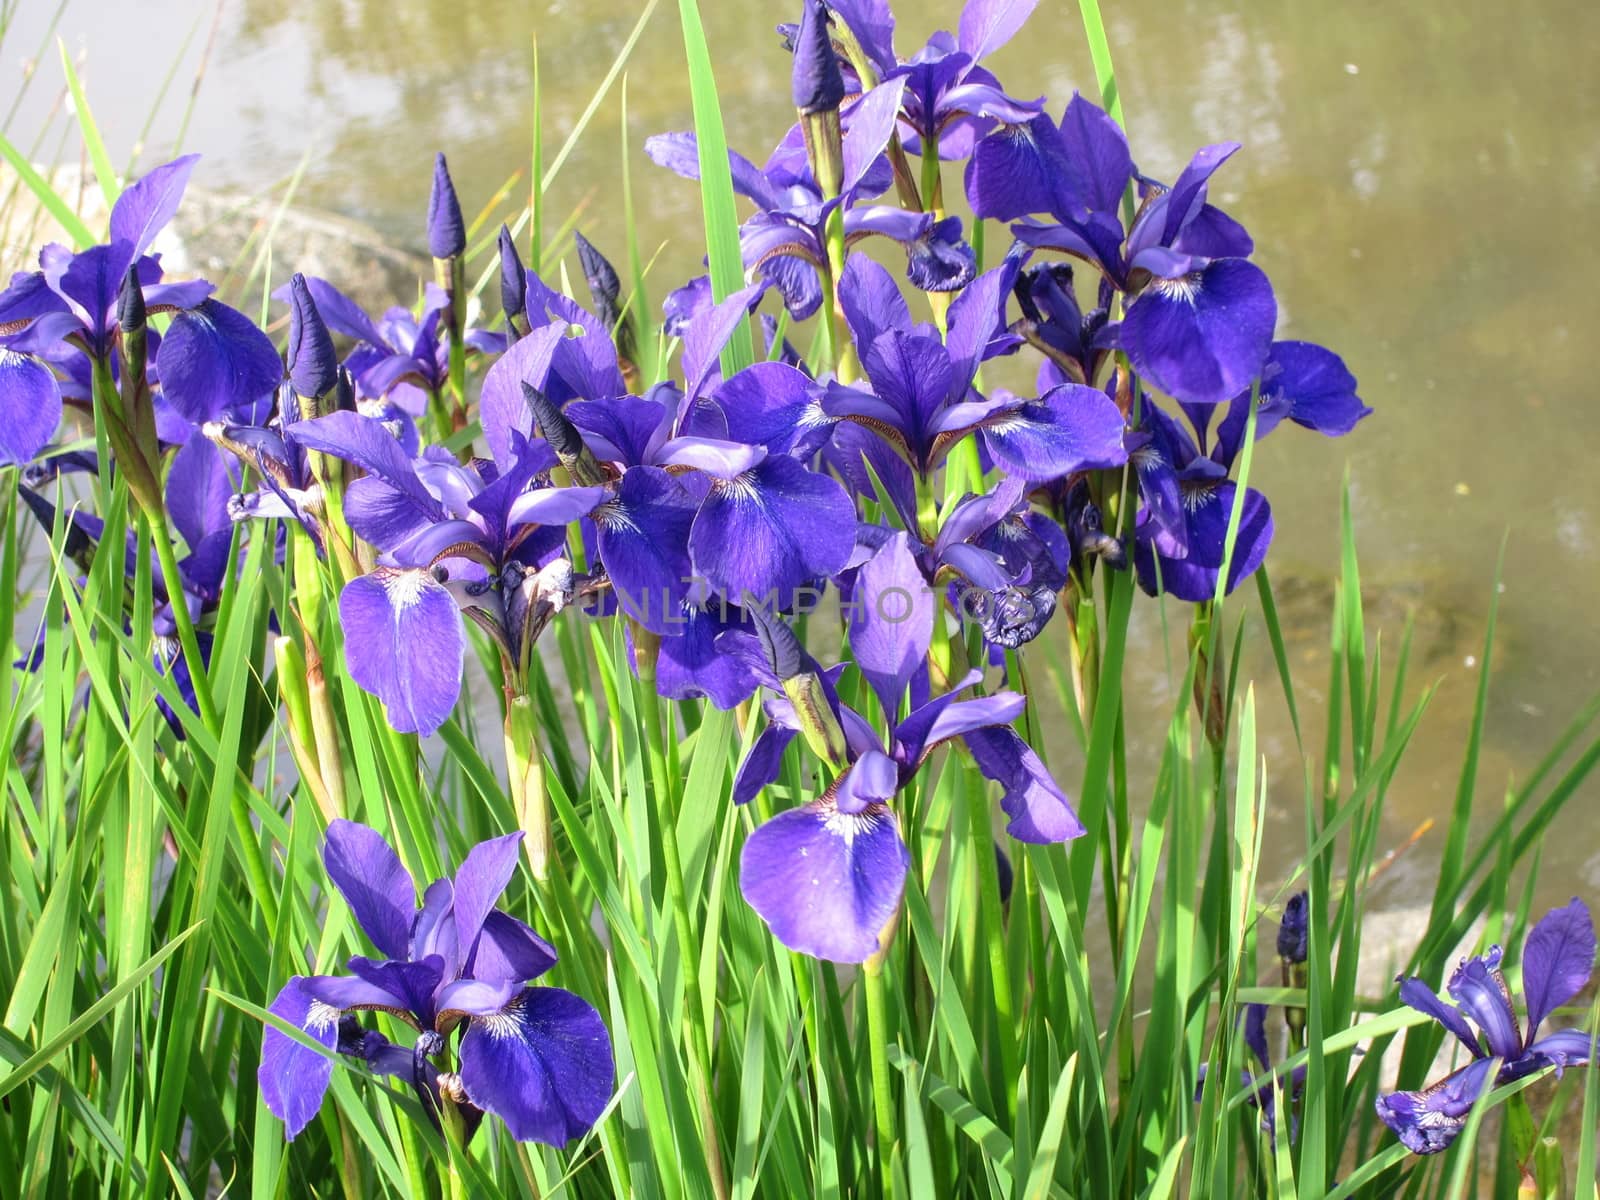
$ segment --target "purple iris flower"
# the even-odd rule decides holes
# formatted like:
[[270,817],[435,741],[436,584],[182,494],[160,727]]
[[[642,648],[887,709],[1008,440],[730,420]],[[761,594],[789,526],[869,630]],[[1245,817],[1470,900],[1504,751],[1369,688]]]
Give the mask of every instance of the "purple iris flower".
[[[860,715],[837,701],[827,674],[823,686],[846,740],[848,765],[829,788],[814,801],[778,815],[751,834],[741,854],[741,887],[746,899],[787,947],[815,957],[844,962],[864,961],[880,948],[879,934],[898,911],[910,858],[890,803],[940,744],[960,737],[985,776],[1002,784],[1001,806],[1010,818],[1008,831],[1020,840],[1043,843],[1067,840],[1084,832],[1067,798],[1037,756],[1009,726],[1025,708],[1025,697],[1008,691],[970,700],[958,697],[982,678],[976,670],[943,696],[929,698],[926,662],[938,605],[906,533],[892,534],[860,568],[851,600],[850,652],[886,714],[890,731],[886,741]],[[802,726],[792,702],[775,696],[763,705],[769,721],[735,778],[734,800],[744,803],[777,777],[783,752]],[[766,683],[776,691],[802,670],[803,654],[795,644],[783,670],[774,654]],[[776,621],[771,627],[792,641],[793,633]]]
[[[893,132],[905,84],[896,79],[879,85],[843,110],[842,175],[840,196],[826,200],[805,162],[797,128],[762,169],[730,150],[729,155],[734,189],[755,203],[759,211],[741,227],[741,252],[746,269],[757,272],[779,289],[791,315],[797,320],[812,316],[823,300],[818,270],[828,261],[824,232],[830,212],[842,205],[846,246],[872,234],[889,237],[907,248],[909,281],[925,291],[957,291],[972,279],[976,263],[971,249],[962,239],[959,218],[936,219],[932,214],[858,202],[883,192],[892,180],[882,154]],[[698,147],[693,133],[668,133],[648,138],[645,149],[653,161],[688,179],[699,180]]]
[[781,363],[758,363],[726,381],[717,376],[718,354],[763,285],[756,284],[695,315],[684,330],[685,390],[657,386],[647,397],[588,393],[559,410],[539,382],[555,378],[559,348],[603,336],[592,332],[567,340],[562,327],[549,325],[516,342],[486,377],[481,408],[487,441],[493,449],[533,430],[536,418],[527,401],[513,402],[510,391],[528,384],[546,412],[538,428],[554,444],[552,430],[570,424],[574,452],[585,454],[609,493],[593,514],[598,553],[625,612],[645,628],[668,637],[675,635],[695,576],[733,604],[749,598],[787,608],[798,588],[844,567],[854,544],[855,509],[841,484],[810,468],[791,448],[783,419],[768,421],[750,406],[767,397],[801,397],[801,407],[809,403],[816,386],[796,369]]
[[337,412],[285,427],[301,448],[321,451],[357,465],[366,473],[346,488],[343,511],[353,533],[383,552],[376,570],[347,582],[339,597],[350,677],[384,703],[389,721],[397,731],[430,734],[448,717],[459,695],[464,667],[463,613],[495,638],[515,679],[526,669],[528,651],[546,623],[572,599],[577,582],[562,552],[567,525],[594,510],[607,496],[601,487],[551,488],[531,485],[557,461],[544,442],[519,441],[515,462],[504,472],[484,459],[464,467],[442,448],[429,447],[415,461],[381,423],[355,413]]
[[109,242],[76,253],[54,242],[40,251],[38,272],[15,274],[0,298],[0,333],[14,349],[40,354],[65,341],[97,360],[110,358],[117,322],[118,295],[128,268],[135,267],[149,313],[189,309],[201,303],[213,289],[205,280],[162,284],[159,257],[145,254],[151,243],[174,215],[198,156],[189,155],[156,168],[123,191],[111,210]]
[[954,505],[941,522],[938,535],[923,556],[937,582],[943,567],[958,574],[961,582],[951,584],[955,611],[963,619],[976,621],[990,647],[1012,650],[1036,638],[1057,609],[1057,595],[1066,584],[1074,550],[1059,525],[1042,513],[1033,512],[1026,496],[1027,486],[1019,477],[1007,477],[988,495],[968,497]]
[[870,62],[885,80],[906,80],[900,119],[903,140],[911,154],[921,153],[923,139],[934,139],[944,160],[967,158],[978,141],[997,122],[1022,123],[1042,112],[1042,101],[1022,102],[1006,94],[995,77],[977,62],[1010,41],[1035,9],[1037,0],[967,0],[954,35],[941,30],[905,62],[899,59],[893,46],[894,18],[883,0],[846,0],[831,5],[835,16],[850,28]]
[[[280,992],[268,1010],[330,1050],[362,1059],[380,1073],[409,1075],[428,1114],[436,1119],[437,1093],[445,1090],[466,1108],[499,1116],[515,1138],[560,1146],[587,1132],[604,1111],[615,1072],[608,1030],[597,1011],[581,997],[556,987],[526,986],[556,964],[556,951],[529,926],[495,906],[517,868],[521,832],[480,843],[469,852],[453,879],[439,879],[425,889],[419,909],[412,877],[379,833],[345,819],[330,824],[322,858],[330,877],[382,958],[351,957],[348,976],[294,976]],[[267,1108],[285,1122],[290,1140],[302,1132],[321,1106],[333,1071],[333,1060],[269,1026],[265,1029],[258,1080]],[[406,1053],[345,1020],[346,1013],[385,1011],[420,1031],[414,1050]],[[449,1039],[464,1028],[451,1056]],[[440,1067],[441,1055],[459,1068]]]
[[[1135,559],[1141,585],[1152,595],[1160,590],[1186,601],[1211,600],[1222,563],[1227,526],[1237,488],[1228,475],[1240,450],[1248,420],[1251,394],[1248,388],[1230,401],[1208,450],[1206,440],[1215,406],[1185,404],[1184,411],[1195,436],[1145,398],[1145,423],[1132,456],[1143,502],[1136,530]],[[1328,436],[1343,436],[1370,412],[1356,392],[1356,381],[1336,354],[1310,342],[1273,342],[1258,385],[1257,439],[1275,430],[1285,419]],[[1265,497],[1251,487],[1246,493],[1227,586],[1229,592],[1261,565],[1273,534],[1272,515]]]
[[[1276,1124],[1276,1096],[1281,1094],[1289,1103],[1291,1111],[1291,1141],[1297,1136],[1298,1124],[1297,1104],[1306,1082],[1307,1067],[1303,1064],[1286,1073],[1273,1066],[1266,1030],[1267,1004],[1249,1004],[1243,1009],[1244,1044],[1259,1066],[1259,1074],[1246,1067],[1240,1073],[1241,1083],[1250,1091],[1246,1101],[1261,1113],[1261,1128],[1270,1135],[1274,1132]],[[1201,1064],[1194,1100],[1199,1103],[1207,1072],[1207,1064]]]
[[1579,1029],[1561,1029],[1537,1038],[1540,1025],[1588,983],[1596,956],[1596,937],[1590,911],[1575,898],[1566,906],[1549,911],[1530,931],[1523,950],[1522,990],[1527,1026],[1525,1034],[1519,1024],[1509,988],[1501,972],[1502,949],[1493,945],[1486,955],[1462,959],[1446,985],[1453,1004],[1442,999],[1421,978],[1400,977],[1399,998],[1410,1007],[1433,1018],[1458,1039],[1473,1059],[1468,1065],[1425,1089],[1380,1095],[1376,1103],[1377,1114],[1415,1154],[1433,1154],[1448,1148],[1464,1127],[1472,1104],[1492,1083],[1505,1084],[1552,1066],[1558,1069],[1593,1062],[1596,1050],[1589,1034]]
[[1061,251],[1092,263],[1129,302],[1116,339],[1142,377],[1182,402],[1216,404],[1238,394],[1260,375],[1271,343],[1278,308],[1267,276],[1248,260],[1254,243],[1242,226],[1207,201],[1209,178],[1240,147],[1231,141],[1201,148],[1169,189],[1139,177],[1146,198],[1130,229],[1125,231],[1116,209],[1134,171],[1124,135],[1103,111],[1076,95],[1058,124],[1045,115],[992,133],[975,151],[967,175],[968,195],[978,216],[1008,219],[1049,212],[1054,224],[1030,219],[1011,228],[1026,246]]
[[951,447],[974,429],[990,458],[1006,472],[1031,480],[1046,480],[1090,468],[1116,466],[1125,461],[1122,414],[1102,391],[1065,383],[1032,400],[999,389],[986,398],[972,387],[981,361],[1015,346],[1017,340],[1000,327],[1000,307],[1013,279],[1016,260],[1009,260],[975,280],[949,308],[947,337],[941,341],[931,326],[914,326],[902,297],[882,268],[857,255],[846,268],[842,303],[871,390],[833,385],[822,401],[828,417],[861,424],[888,443],[919,475],[928,476]]

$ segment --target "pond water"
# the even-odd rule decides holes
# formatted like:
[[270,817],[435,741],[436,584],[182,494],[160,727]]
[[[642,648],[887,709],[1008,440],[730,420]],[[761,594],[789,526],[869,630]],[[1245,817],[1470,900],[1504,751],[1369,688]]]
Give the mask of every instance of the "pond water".
[[[1600,409],[1587,368],[1600,313],[1593,226],[1600,201],[1600,90],[1587,85],[1600,35],[1600,7],[1582,0],[1524,0],[1515,13],[1483,3],[1290,5],[1240,0],[1109,0],[1105,7],[1136,157],[1143,171],[1170,180],[1198,145],[1234,137],[1246,144],[1215,182],[1212,196],[1249,226],[1280,297],[1280,335],[1316,339],[1343,353],[1377,415],[1340,443],[1290,429],[1264,443],[1255,478],[1273,502],[1278,536],[1269,562],[1283,598],[1308,719],[1318,720],[1342,477],[1348,472],[1369,606],[1393,651],[1407,612],[1417,618],[1413,689],[1438,680],[1441,690],[1391,795],[1389,839],[1397,845],[1425,818],[1444,815],[1453,794],[1497,553],[1506,540],[1501,625],[1479,803],[1493,806],[1509,779],[1525,774],[1568,716],[1600,686],[1600,483]],[[148,167],[171,150],[196,64],[210,38],[209,61],[182,147],[205,153],[199,185],[262,191],[283,183],[306,157],[300,200],[366,220],[398,244],[420,249],[432,151],[445,149],[469,212],[529,160],[533,42],[541,61],[547,161],[573,125],[640,14],[636,3],[406,0],[177,0],[131,5],[111,0],[67,0],[58,25],[82,65],[93,109],[119,162],[140,136],[160,81],[191,34],[140,161]],[[655,298],[696,270],[700,212],[695,189],[649,165],[638,148],[647,134],[690,125],[675,4],[660,5],[628,63],[628,140],[645,257],[661,248],[650,277]],[[732,144],[758,161],[789,122],[787,61],[770,30],[794,5],[704,0],[703,7]],[[620,106],[613,90],[562,170],[549,197],[553,224],[579,204],[589,238],[621,256]],[[1094,83],[1074,4],[1045,0],[1026,32],[990,63],[1014,94],[1064,99]],[[1292,862],[1300,847],[1299,770],[1270,659],[1253,655],[1275,806],[1273,861]],[[1592,833],[1600,783],[1590,782],[1546,844],[1539,890],[1549,901],[1600,890],[1600,852]],[[1153,605],[1143,605],[1131,686],[1132,741],[1163,726],[1172,701]],[[0,50],[8,71],[43,45],[56,4],[25,0]],[[53,43],[10,131],[25,147],[59,97]],[[1439,828],[1378,884],[1388,905],[1423,896]],[[902,6],[901,52],[957,16],[955,0]],[[34,154],[76,153],[52,134]]]

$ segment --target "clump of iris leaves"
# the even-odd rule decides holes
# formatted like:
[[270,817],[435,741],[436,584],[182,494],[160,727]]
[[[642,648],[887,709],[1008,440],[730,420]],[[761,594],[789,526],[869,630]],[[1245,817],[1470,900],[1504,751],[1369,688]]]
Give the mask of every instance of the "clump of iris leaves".
[[[1595,1096],[1591,1013],[1578,1005],[1595,959],[1595,929],[1581,899],[1531,921],[1512,883],[1600,753],[1591,705],[1493,811],[1473,811],[1494,630],[1492,611],[1454,808],[1435,839],[1439,883],[1395,987],[1357,994],[1365,889],[1395,841],[1382,802],[1428,699],[1408,700],[1408,639],[1387,665],[1366,632],[1347,505],[1320,750],[1302,720],[1266,565],[1272,510],[1248,479],[1258,440],[1286,425],[1342,437],[1370,414],[1343,359],[1316,343],[1277,337],[1277,302],[1245,228],[1207,198],[1237,143],[1202,147],[1187,164],[1136,161],[1125,137],[1099,12],[1083,5],[1098,97],[1036,98],[983,63],[1010,38],[1070,33],[1028,0],[973,0],[919,48],[878,0],[807,0],[772,52],[793,54],[793,121],[762,164],[727,149],[696,5],[680,5],[695,130],[649,138],[647,156],[701,190],[708,270],[652,307],[631,235],[623,271],[576,232],[546,237],[540,197],[498,233],[465,218],[441,154],[424,226],[435,272],[415,305],[369,314],[327,280],[296,275],[248,316],[204,280],[168,279],[151,244],[179,208],[194,156],[118,183],[70,62],[66,76],[110,226],[89,230],[7,139],[0,150],[76,245],[50,245],[0,293],[0,621],[12,630],[0,917],[0,1174],[22,1195],[1232,1196],[1555,1195],[1593,1190]],[[1189,631],[1165,730],[1124,718],[1124,671],[1135,602]],[[1267,779],[1304,779],[1302,864],[1277,881],[1260,878]],[[1297,750],[1264,758],[1243,648],[1268,643]],[[1299,430],[1280,439],[1284,453],[1323,452]]]

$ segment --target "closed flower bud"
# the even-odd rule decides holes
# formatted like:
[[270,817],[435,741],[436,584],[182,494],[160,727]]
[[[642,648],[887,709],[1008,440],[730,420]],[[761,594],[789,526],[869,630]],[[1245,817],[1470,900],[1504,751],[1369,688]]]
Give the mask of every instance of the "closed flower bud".
[[429,250],[434,259],[447,259],[456,257],[464,252],[466,245],[465,225],[457,196],[448,169],[445,156],[442,152],[436,156],[433,183],[429,201],[427,221]]
[[297,273],[291,279],[291,317],[287,352],[288,372],[297,396],[315,399],[322,397],[336,386],[338,362],[330,333],[318,310],[304,275]]

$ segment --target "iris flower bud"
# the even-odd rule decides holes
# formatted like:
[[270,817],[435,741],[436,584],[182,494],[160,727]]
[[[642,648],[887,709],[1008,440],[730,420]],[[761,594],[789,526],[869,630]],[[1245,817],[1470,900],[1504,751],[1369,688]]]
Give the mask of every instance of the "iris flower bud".
[[436,155],[434,175],[427,216],[428,238],[430,253],[435,260],[452,259],[462,254],[466,247],[466,233],[462,212],[448,169],[445,155],[441,152]]
[[336,387],[338,363],[331,335],[316,306],[305,277],[297,272],[291,279],[291,316],[287,355],[289,376],[298,396],[314,402]]

